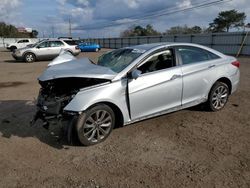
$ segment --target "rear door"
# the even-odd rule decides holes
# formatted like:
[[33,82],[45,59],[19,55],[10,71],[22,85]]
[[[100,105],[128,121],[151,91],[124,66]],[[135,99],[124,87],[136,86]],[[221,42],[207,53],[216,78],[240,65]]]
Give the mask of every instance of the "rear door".
[[205,100],[212,85],[214,83],[217,71],[216,67],[221,60],[219,56],[201,48],[189,46],[177,46],[176,50],[178,54],[182,65],[181,67],[183,79],[183,90],[182,105],[188,105],[192,103],[199,103]]
[[160,52],[157,52],[145,60],[142,64],[138,66],[138,70],[142,71],[142,74],[136,79],[130,79],[128,85],[128,89],[130,105],[131,116],[132,120],[155,114],[181,105],[182,85],[181,68],[176,65],[176,60],[173,49],[165,49]]
[[50,41],[50,46],[48,50],[48,52],[51,58],[53,58],[57,57],[64,46],[63,42],[59,41]]
[[45,41],[43,42],[42,42],[36,47],[35,54],[38,60],[39,59],[48,59],[50,58],[49,49],[50,44],[49,41]]

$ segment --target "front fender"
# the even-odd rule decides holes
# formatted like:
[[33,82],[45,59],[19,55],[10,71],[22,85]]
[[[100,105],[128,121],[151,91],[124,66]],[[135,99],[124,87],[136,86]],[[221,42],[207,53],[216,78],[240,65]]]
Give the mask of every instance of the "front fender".
[[64,111],[77,112],[81,112],[98,103],[107,102],[111,103],[117,106],[121,111],[123,115],[124,121],[125,122],[129,120],[129,116],[126,98],[126,89],[127,85],[126,80],[118,80],[120,81],[111,82],[111,83],[98,86],[94,87],[87,88],[79,91],[76,95],[71,101],[64,109]]

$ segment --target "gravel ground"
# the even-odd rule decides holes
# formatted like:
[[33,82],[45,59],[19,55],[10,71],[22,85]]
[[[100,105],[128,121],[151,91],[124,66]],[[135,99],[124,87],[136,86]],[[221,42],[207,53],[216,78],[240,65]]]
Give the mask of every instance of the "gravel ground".
[[[250,58],[240,58],[241,64],[241,82],[238,91],[230,97],[229,103],[222,111],[214,113],[205,111],[198,107],[188,109],[144,121],[114,130],[108,139],[103,143],[90,147],[74,147],[68,145],[55,128],[49,131],[42,128],[40,123],[34,127],[29,127],[29,122],[35,110],[34,101],[38,93],[39,87],[36,79],[46,67],[48,62],[38,62],[30,64],[22,63],[16,63],[8,52],[1,49],[0,54],[0,167],[0,187],[90,187],[179,187],[250,187],[250,109]],[[95,58],[104,51],[97,53],[82,53],[79,57],[85,56]]]

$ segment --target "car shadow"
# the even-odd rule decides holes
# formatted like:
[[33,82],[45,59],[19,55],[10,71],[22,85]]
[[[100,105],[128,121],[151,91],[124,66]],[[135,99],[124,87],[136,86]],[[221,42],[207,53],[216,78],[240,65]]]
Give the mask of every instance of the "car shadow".
[[14,60],[5,60],[2,62],[9,63],[25,63],[25,62]]
[[210,111],[209,111],[205,104],[200,104],[192,107],[190,107],[185,110],[193,111],[208,112],[212,112]]
[[59,149],[63,149],[67,148],[67,142],[61,127],[59,126],[52,126],[48,131],[42,127],[42,122],[38,121],[34,126],[30,127],[30,122],[36,110],[35,104],[31,101],[21,100],[13,100],[9,101],[0,101],[0,136],[6,138],[10,138],[16,136],[22,138],[27,138],[29,137],[36,138],[42,142],[52,147]]

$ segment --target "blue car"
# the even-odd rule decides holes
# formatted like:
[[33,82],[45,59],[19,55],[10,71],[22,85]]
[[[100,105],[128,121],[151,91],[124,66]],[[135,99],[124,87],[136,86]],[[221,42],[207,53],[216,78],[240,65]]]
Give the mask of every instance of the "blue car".
[[101,50],[101,46],[99,44],[87,42],[80,42],[78,45],[81,51],[84,52],[82,51],[87,52],[99,52],[97,51]]

